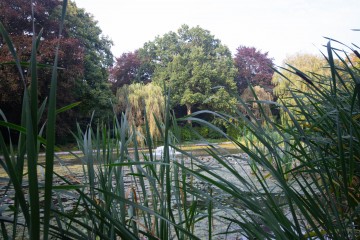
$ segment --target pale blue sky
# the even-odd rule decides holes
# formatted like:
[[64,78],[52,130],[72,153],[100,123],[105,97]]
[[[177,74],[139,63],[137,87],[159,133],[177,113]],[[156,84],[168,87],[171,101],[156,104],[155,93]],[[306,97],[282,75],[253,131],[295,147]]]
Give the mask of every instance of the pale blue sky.
[[297,52],[304,52],[317,53],[327,41],[322,36],[334,38],[347,44],[355,43],[360,46],[360,32],[355,32],[350,29],[360,29],[360,0],[236,0],[125,0],[75,0],[78,6],[93,14],[104,34],[109,36],[114,41],[113,53],[117,57],[124,52],[132,51],[143,46],[145,42],[154,40],[157,35],[162,35],[170,31],[176,31],[183,23],[192,26],[199,26],[208,30],[234,53],[239,45],[252,46],[265,52],[269,52],[269,56],[274,58],[277,64],[280,64],[287,54],[293,54]]

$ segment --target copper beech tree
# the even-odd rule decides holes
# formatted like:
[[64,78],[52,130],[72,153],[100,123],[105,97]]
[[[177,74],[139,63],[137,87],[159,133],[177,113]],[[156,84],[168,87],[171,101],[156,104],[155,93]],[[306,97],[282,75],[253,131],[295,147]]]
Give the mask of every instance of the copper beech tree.
[[143,61],[139,55],[138,50],[131,52],[123,53],[120,57],[116,58],[115,64],[110,70],[110,75],[109,79],[112,85],[112,90],[116,93],[118,89],[125,85],[129,85],[135,83],[147,83],[151,81],[150,76],[149,65],[148,61]]
[[268,92],[271,92],[273,87],[271,82],[274,71],[272,68],[274,64],[273,63],[273,59],[269,58],[267,52],[263,53],[259,50],[254,47],[239,46],[237,49],[234,60],[237,69],[237,73],[235,79],[239,95],[241,95],[246,88],[248,87],[248,83],[251,83],[252,86],[259,86],[263,88]]
[[[57,131],[58,136],[65,136],[68,128],[75,123],[75,119],[80,119],[89,114],[90,109],[95,107],[95,102],[102,102],[94,100],[101,89],[109,95],[103,94],[105,98],[111,98],[111,93],[107,81],[107,69],[111,64],[112,56],[110,50],[111,42],[101,36],[101,30],[96,26],[96,22],[91,15],[80,9],[74,3],[69,2],[64,32],[59,53],[58,90],[57,102],[59,108],[78,101],[82,101],[76,115],[70,111],[59,115],[59,127]],[[61,12],[61,1],[55,0],[42,1],[34,0],[35,33],[37,37],[42,30],[41,39],[37,53],[39,86],[39,104],[48,96],[51,77],[51,66],[54,60],[55,47],[58,40],[59,19]],[[31,6],[27,0],[0,1],[0,20],[9,34],[22,64],[24,73],[28,75],[27,64],[30,58],[33,30],[31,16]],[[9,50],[3,39],[0,36],[0,107],[10,121],[19,123],[20,118],[22,98],[24,87]],[[30,77],[26,77],[26,84],[31,84]],[[99,109],[105,109],[101,105]]]

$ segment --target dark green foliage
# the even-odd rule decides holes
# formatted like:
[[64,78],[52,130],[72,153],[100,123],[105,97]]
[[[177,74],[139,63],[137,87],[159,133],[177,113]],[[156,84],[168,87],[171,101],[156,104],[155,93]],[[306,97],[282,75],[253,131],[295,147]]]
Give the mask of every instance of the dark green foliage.
[[110,49],[112,44],[111,40],[103,36],[101,29],[97,26],[97,22],[91,14],[87,13],[84,9],[78,8],[74,2],[70,2],[65,24],[68,36],[79,40],[84,50],[83,64],[84,70],[81,78],[77,80],[76,93],[78,98],[81,102],[80,109],[83,115],[89,117],[94,110],[96,118],[101,118],[107,116],[112,113],[111,101],[115,102],[115,98],[110,89],[110,85],[108,82],[108,69],[113,65],[113,56]]
[[205,127],[198,127],[200,128],[195,128],[195,129],[202,137],[207,138],[209,137],[210,132],[209,128]]
[[207,139],[219,139],[223,138],[223,135],[216,131],[215,131],[212,129],[205,126],[192,127],[192,126],[187,125],[185,126],[180,128],[181,134],[181,140],[184,141],[189,141]]
[[184,141],[191,141],[195,139],[196,139],[196,135],[194,134],[192,129],[191,128],[191,127],[186,126],[181,128],[181,140]]
[[191,28],[184,24],[177,32],[170,32],[161,37],[157,37],[154,41],[146,43],[139,51],[139,55],[143,63],[149,62],[149,69],[153,69],[150,74],[151,80],[161,86],[165,83],[171,90],[171,102],[173,108],[178,105],[187,107],[187,114],[191,114],[195,105],[205,108],[209,108],[215,110],[229,111],[236,101],[230,94],[236,92],[236,86],[234,81],[235,69],[229,49],[225,46],[208,31],[198,27]]
[[226,128],[226,134],[230,137],[234,139],[238,139],[236,138],[241,137],[243,131],[241,127],[237,125],[228,125]]

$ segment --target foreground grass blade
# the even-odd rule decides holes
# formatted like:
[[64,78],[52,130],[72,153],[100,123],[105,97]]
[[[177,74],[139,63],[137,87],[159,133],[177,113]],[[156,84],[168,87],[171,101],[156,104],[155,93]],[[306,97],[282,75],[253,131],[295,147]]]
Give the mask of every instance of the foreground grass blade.
[[56,124],[55,126],[56,118],[56,107],[57,85],[57,70],[59,50],[63,27],[67,5],[68,0],[64,0],[62,6],[62,12],[61,16],[59,29],[58,42],[56,48],[54,64],[52,74],[50,91],[49,98],[48,114],[47,118],[46,137],[46,155],[45,178],[45,185],[44,208],[44,230],[43,239],[48,240],[50,221],[50,213],[52,193],[53,179],[54,154],[55,150],[55,136]]
[[30,223],[30,216],[24,193],[23,194],[21,183],[19,179],[19,178],[23,176],[19,176],[17,172],[15,167],[12,162],[5,143],[5,142],[1,132],[0,135],[0,144],[3,155],[9,176],[14,186],[15,191],[17,195],[17,200],[18,200],[21,207],[22,211],[23,212],[26,224],[29,225]]
[[38,179],[37,172],[38,150],[37,145],[38,125],[38,89],[36,61],[36,43],[34,11],[33,1],[31,1],[32,5],[32,20],[33,32],[32,47],[30,63],[31,69],[30,68],[31,80],[30,91],[30,97],[25,89],[25,96],[26,124],[26,142],[28,170],[29,191],[30,211],[31,220],[30,225],[30,230],[29,234],[31,239],[40,239],[40,215],[39,196]]

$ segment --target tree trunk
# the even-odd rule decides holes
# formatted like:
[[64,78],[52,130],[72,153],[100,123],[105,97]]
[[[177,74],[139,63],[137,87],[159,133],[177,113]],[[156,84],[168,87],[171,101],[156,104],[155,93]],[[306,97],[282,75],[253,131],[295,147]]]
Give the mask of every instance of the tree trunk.
[[[186,104],[187,110],[187,115],[191,115],[192,113],[191,105],[190,104]],[[193,121],[189,120],[187,121],[190,126],[192,126],[192,122]]]

